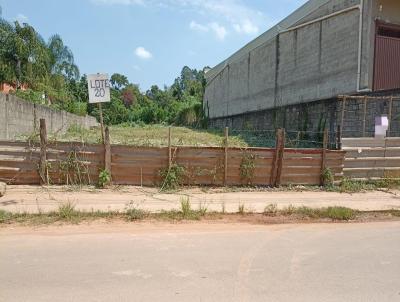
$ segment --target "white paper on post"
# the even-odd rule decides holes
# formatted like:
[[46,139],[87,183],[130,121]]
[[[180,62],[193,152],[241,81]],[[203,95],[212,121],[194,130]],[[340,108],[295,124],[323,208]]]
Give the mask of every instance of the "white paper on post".
[[384,116],[380,116],[382,117],[376,117],[375,122],[375,137],[378,138],[382,139],[386,137],[389,124],[388,117]]
[[89,96],[89,103],[105,103],[110,102],[110,84],[108,76],[108,74],[96,74],[92,75],[87,76]]

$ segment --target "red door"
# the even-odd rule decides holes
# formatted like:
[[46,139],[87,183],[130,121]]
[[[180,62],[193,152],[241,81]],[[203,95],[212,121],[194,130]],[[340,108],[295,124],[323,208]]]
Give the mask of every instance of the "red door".
[[374,90],[387,90],[400,88],[400,26],[396,25],[382,23],[378,23],[377,26],[375,46],[375,55],[374,78]]

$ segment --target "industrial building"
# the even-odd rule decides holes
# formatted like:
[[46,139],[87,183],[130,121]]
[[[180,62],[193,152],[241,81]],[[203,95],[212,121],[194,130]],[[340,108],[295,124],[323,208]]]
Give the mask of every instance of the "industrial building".
[[[341,107],[340,95],[399,95],[400,81],[400,0],[310,0],[291,15],[206,73],[207,83],[204,100],[204,108],[212,127],[220,127],[227,126],[237,128],[272,129],[278,127],[299,130],[319,130],[323,125],[333,129],[340,123]],[[391,109],[393,116],[400,114],[400,104],[393,102],[390,109],[388,102],[371,105],[366,114],[372,119],[377,115],[385,114]],[[356,114],[361,105],[348,103],[346,110]],[[347,121],[347,128],[360,127],[358,122]]]

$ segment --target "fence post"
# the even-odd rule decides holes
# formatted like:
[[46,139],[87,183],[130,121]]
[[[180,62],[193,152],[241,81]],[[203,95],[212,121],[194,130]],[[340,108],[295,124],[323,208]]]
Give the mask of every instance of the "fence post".
[[276,140],[275,149],[272,167],[270,180],[271,186],[275,187],[280,185],[281,179],[283,160],[284,151],[285,139],[285,133],[284,129],[277,129],[276,132]]
[[100,120],[101,128],[101,132],[102,142],[105,143],[105,135],[104,122],[103,115],[102,104],[100,103],[98,103],[98,107]]
[[324,131],[323,138],[323,142],[321,154],[321,179],[320,183],[322,187],[323,186],[325,185],[325,179],[324,174],[326,166],[326,155],[328,147],[328,142],[329,138],[328,129],[325,129]]
[[389,106],[389,112],[388,117],[389,121],[388,130],[387,132],[389,137],[390,137],[391,127],[392,118],[393,104],[393,96],[390,97]]
[[366,137],[366,122],[367,106],[367,96],[365,96],[364,99],[363,104],[364,102],[363,111],[363,129],[362,131],[363,137]]
[[171,127],[169,127],[168,130],[168,168],[170,171],[172,164],[172,155],[171,138]]
[[345,109],[347,98],[345,95],[342,100],[342,108],[341,117],[341,121],[340,125],[343,132],[344,126],[345,110]]
[[104,134],[104,153],[105,171],[107,171],[112,179],[112,178],[111,171],[112,173],[111,161],[112,159],[111,152],[110,135],[108,125],[105,129]]
[[336,139],[336,148],[337,150],[341,150],[342,148],[342,137],[341,126],[339,125],[337,126]]
[[48,184],[48,180],[47,161],[47,137],[46,120],[44,119],[40,119],[40,152],[39,169],[40,183],[41,185]]
[[224,133],[225,137],[224,142],[224,186],[228,185],[227,184],[228,172],[228,152],[229,144],[228,140],[229,136],[229,128],[227,127],[225,127]]
[[285,129],[281,129],[280,134],[280,143],[279,150],[278,165],[276,181],[276,185],[278,188],[281,184],[281,178],[283,167],[283,163],[285,144]]

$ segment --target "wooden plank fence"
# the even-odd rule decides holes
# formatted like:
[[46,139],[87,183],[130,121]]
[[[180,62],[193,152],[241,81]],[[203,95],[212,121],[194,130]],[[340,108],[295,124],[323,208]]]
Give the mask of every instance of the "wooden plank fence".
[[342,176],[345,152],[322,149],[288,149],[284,148],[283,130],[278,131],[276,148],[236,148],[228,147],[228,130],[226,130],[226,141],[224,147],[175,147],[170,144],[166,147],[139,147],[119,145],[109,145],[108,131],[106,131],[105,144],[96,144],[48,142],[44,145],[21,142],[0,141],[0,181],[5,181],[10,184],[38,184],[42,183],[57,184],[97,184],[100,170],[106,169],[111,172],[113,185],[143,185],[148,186],[161,185],[160,171],[169,167],[174,164],[182,166],[185,170],[183,184],[188,185],[243,185],[274,186],[294,184],[315,185],[320,185],[322,181],[321,176],[325,168],[331,169],[338,178]]
[[344,176],[354,179],[359,179],[363,180],[368,179],[393,178],[400,178],[400,138],[388,138],[384,139],[366,138],[342,138],[342,147],[346,154],[344,169]]

